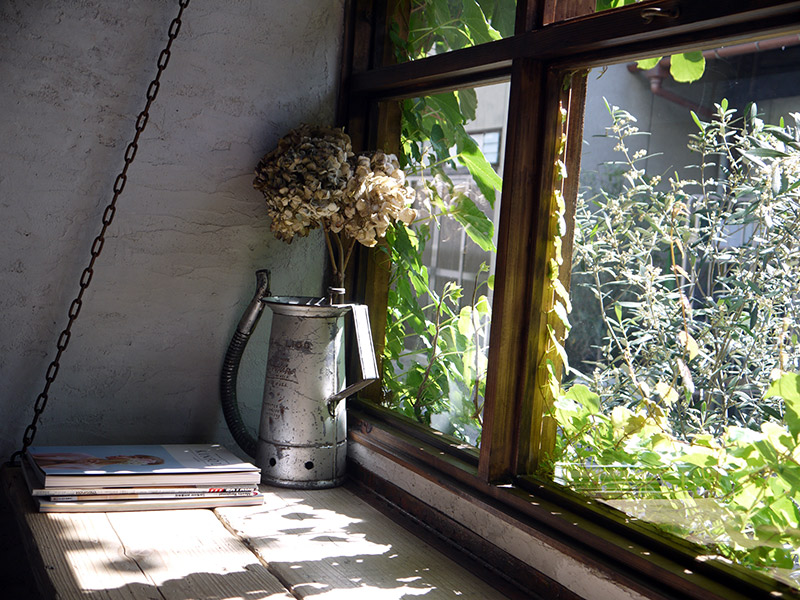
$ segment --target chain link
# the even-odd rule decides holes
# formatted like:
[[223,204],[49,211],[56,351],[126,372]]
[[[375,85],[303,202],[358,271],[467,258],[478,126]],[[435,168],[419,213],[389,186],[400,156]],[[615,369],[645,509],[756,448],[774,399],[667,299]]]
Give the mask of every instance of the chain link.
[[47,405],[50,388],[55,380],[59,370],[61,358],[69,343],[72,328],[80,312],[83,302],[83,296],[92,278],[95,263],[101,253],[107,229],[111,225],[116,209],[116,205],[127,181],[127,172],[135,157],[138,147],[138,141],[148,122],[150,109],[159,91],[161,76],[167,65],[171,54],[171,47],[180,29],[182,15],[190,0],[179,0],[179,12],[170,24],[168,32],[168,42],[160,54],[157,63],[157,74],[148,86],[145,107],[137,117],[134,137],[127,147],[124,156],[124,167],[116,178],[113,187],[113,196],[102,217],[102,227],[91,248],[91,258],[87,267],[83,271],[79,281],[80,291],[70,305],[67,325],[58,338],[56,355],[47,370],[43,389],[34,403],[34,415],[23,436],[22,448],[11,456],[10,462],[15,463],[18,458],[22,456],[33,442],[37,429],[38,422]]

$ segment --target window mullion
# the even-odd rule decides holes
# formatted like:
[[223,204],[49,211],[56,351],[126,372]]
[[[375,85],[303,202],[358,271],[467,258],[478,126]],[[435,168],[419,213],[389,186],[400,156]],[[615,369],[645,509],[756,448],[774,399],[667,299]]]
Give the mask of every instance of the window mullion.
[[522,387],[527,369],[528,328],[531,284],[535,255],[531,253],[537,209],[539,184],[545,171],[542,140],[545,136],[543,88],[544,74],[542,63],[531,59],[519,59],[513,64],[506,144],[506,160],[503,176],[502,209],[498,230],[496,280],[493,304],[493,317],[490,338],[489,371],[487,378],[479,473],[487,481],[497,481],[509,478],[516,472],[517,443],[517,423],[523,411]]
[[554,4],[555,0],[517,0],[517,8],[515,28],[515,32],[518,34],[541,27],[544,21],[544,16],[549,7]]

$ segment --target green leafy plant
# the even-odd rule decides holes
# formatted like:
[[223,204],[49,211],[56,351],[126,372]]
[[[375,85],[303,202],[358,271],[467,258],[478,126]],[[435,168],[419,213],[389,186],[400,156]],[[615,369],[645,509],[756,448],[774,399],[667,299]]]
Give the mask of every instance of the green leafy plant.
[[767,397],[780,397],[786,405],[787,423],[766,422],[757,430],[730,425],[718,436],[697,434],[689,441],[683,441],[671,433],[662,413],[642,407],[634,410],[619,405],[609,412],[602,406],[600,397],[583,384],[575,384],[555,402],[555,415],[560,427],[558,459],[555,471],[559,481],[580,491],[604,499],[611,504],[646,521],[656,521],[670,532],[707,546],[711,555],[726,557],[752,568],[771,571],[791,584],[798,585],[789,573],[800,559],[800,428],[797,417],[800,406],[800,373],[786,373],[765,392]]
[[[673,54],[669,59],[669,68],[670,74],[676,82],[689,83],[699,80],[705,71],[706,62],[702,52],[695,51],[691,52]],[[596,0],[596,11],[600,11],[635,4],[642,0]],[[664,57],[654,57],[638,61],[639,68],[646,70],[654,68]]]
[[[465,127],[476,117],[477,95],[471,88],[402,101],[401,165],[417,185],[419,218],[409,228],[395,227],[387,237],[387,247],[391,254],[392,270],[384,356],[384,396],[389,406],[427,425],[439,415],[446,415],[446,431],[474,444],[479,441],[485,380],[487,336],[490,313],[489,295],[492,279],[485,265],[480,268],[474,285],[468,290],[452,281],[432,286],[423,259],[432,228],[454,220],[487,258],[494,252],[494,223],[478,205],[463,183],[454,183],[453,176],[465,173],[491,208],[503,183]],[[513,34],[516,0],[412,0],[401,2],[390,33],[398,61],[411,60],[494,40]]]
[[608,130],[626,166],[623,189],[618,193],[600,192],[591,202],[578,203],[574,272],[596,299],[598,316],[603,323],[606,336],[599,349],[600,365],[586,377],[608,402],[628,406],[651,400],[659,402],[677,431],[686,437],[697,431],[717,432],[732,422],[747,427],[756,427],[767,418],[781,419],[780,403],[759,400],[774,374],[800,367],[800,348],[797,343],[799,265],[795,257],[799,243],[795,234],[800,218],[797,128],[765,125],[751,108],[745,120],[735,120],[735,111],[722,101],[716,118],[707,123],[694,116],[699,132],[691,136],[690,147],[700,159],[694,167],[697,179],[681,179],[676,173],[663,182],[660,175],[649,176],[639,166],[648,158],[644,150],[634,152],[627,147],[631,137],[640,135],[633,116],[618,107],[608,107],[614,123]]
[[795,114],[795,126],[764,124],[753,105],[740,120],[724,100],[710,122],[692,115],[697,128],[688,143],[697,158],[694,179],[648,175],[641,166],[648,154],[630,149],[631,140],[640,134],[634,116],[619,107],[608,107],[613,122],[607,134],[615,140],[624,182],[617,191],[600,190],[591,201],[578,201],[573,273],[593,295],[604,333],[589,371],[573,370],[553,409],[561,430],[552,467],[562,482],[584,492],[618,501],[639,501],[647,517],[649,501],[667,501],[684,507],[707,502],[698,514],[715,517],[692,528],[670,525],[681,535],[692,535],[724,555],[756,568],[791,567],[797,563],[800,540],[800,424],[798,420],[800,353],[797,328],[800,321],[800,272],[798,226],[800,222],[800,114]]
[[399,3],[396,17],[392,23],[390,34],[399,61],[411,60],[492,41],[513,35],[517,0],[406,0]]
[[486,345],[482,338],[489,318],[489,305],[486,296],[479,293],[486,281],[474,287],[468,302],[461,304],[463,289],[452,282],[447,282],[441,295],[429,286],[427,268],[421,262],[421,249],[424,244],[427,226],[423,225],[411,229],[395,227],[387,238],[393,262],[393,279],[391,283],[384,360],[384,383],[389,401],[394,408],[420,422],[430,425],[434,414],[446,413],[451,417],[452,433],[475,444],[480,430],[487,356],[479,350]]
[[494,251],[492,222],[458,186],[440,176],[428,179],[425,168],[419,167],[417,183],[419,187],[419,218],[409,227],[394,227],[387,236],[387,247],[391,255],[392,272],[389,292],[384,367],[385,398],[391,407],[429,426],[434,415],[447,414],[448,421],[446,431],[474,444],[479,440],[485,382],[487,338],[490,310],[487,293],[492,281],[485,264],[481,266],[472,289],[465,290],[453,281],[447,281],[437,289],[431,284],[423,256],[433,225],[447,219],[458,221],[475,245],[487,251]]

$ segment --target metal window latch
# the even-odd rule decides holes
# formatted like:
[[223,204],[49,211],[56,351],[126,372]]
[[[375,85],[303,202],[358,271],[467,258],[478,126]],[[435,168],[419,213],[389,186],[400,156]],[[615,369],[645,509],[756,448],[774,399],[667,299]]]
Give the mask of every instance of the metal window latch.
[[649,7],[642,9],[641,16],[645,23],[651,23],[656,18],[665,18],[674,19],[679,16],[679,12],[678,8],[670,9],[663,9],[659,7]]

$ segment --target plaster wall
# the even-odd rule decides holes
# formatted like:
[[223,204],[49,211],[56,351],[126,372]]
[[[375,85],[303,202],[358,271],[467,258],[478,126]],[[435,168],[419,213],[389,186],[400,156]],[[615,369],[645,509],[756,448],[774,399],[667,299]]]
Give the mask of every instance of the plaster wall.
[[[272,291],[284,295],[319,295],[323,289],[324,243],[318,234],[286,246],[272,236],[260,194],[251,187],[255,163],[286,131],[302,122],[333,123],[341,50],[343,0],[263,0],[256,2],[193,0],[188,7],[123,193],[37,431],[36,444],[218,442],[234,447],[219,407],[218,377],[228,341],[255,288],[255,269],[272,270]],[[129,142],[178,5],[177,1],[157,0],[44,2],[40,0],[11,0],[0,4],[0,140],[0,416],[0,455],[3,460],[18,448],[74,297]],[[245,422],[257,427],[270,318],[265,315],[249,346],[241,369],[239,393]]]

